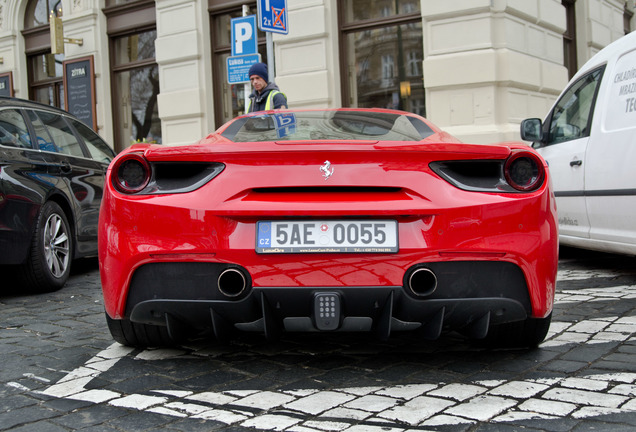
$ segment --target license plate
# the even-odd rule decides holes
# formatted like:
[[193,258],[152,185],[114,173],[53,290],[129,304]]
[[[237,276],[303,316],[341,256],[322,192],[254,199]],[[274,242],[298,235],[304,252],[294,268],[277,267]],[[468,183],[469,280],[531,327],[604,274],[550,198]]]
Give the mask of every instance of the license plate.
[[398,226],[396,220],[359,220],[285,221],[257,221],[256,252],[261,253],[394,253],[398,251]]

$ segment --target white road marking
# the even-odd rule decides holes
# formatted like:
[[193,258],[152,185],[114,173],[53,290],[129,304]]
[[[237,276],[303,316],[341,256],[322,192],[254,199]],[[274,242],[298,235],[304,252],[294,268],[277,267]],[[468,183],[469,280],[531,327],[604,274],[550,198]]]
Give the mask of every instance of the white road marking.
[[34,380],[46,383],[49,383],[50,381],[51,380],[41,377],[39,377],[31,373],[24,373],[23,376],[30,378]]
[[[583,418],[615,413],[636,412],[636,373],[614,373],[568,377],[506,381],[502,380],[479,381],[465,384],[459,383],[414,384],[389,387],[364,387],[321,390],[302,389],[283,391],[235,390],[196,393],[188,391],[153,390],[147,394],[124,394],[104,389],[86,389],[88,383],[114,366],[119,360],[130,355],[134,350],[115,343],[43,391],[46,395],[151,412],[175,417],[203,419],[263,430],[286,430],[292,432],[329,431],[404,431],[408,428],[398,426],[395,422],[419,427],[468,424],[485,421],[503,423],[531,419]],[[633,341],[636,330],[636,317],[602,317],[578,322],[553,322],[544,348],[570,344],[596,344],[611,341]],[[635,296],[627,286],[560,291],[555,298],[558,305],[584,301],[614,301]],[[153,361],[189,356],[188,350],[144,350],[134,356],[134,360]],[[589,278],[590,274],[582,272],[560,272],[560,280]],[[27,391],[31,391],[17,382],[8,385]],[[351,426],[360,421],[363,425]]]
[[[433,426],[476,423],[481,421],[502,422],[513,422],[521,419],[574,417],[581,418],[600,415],[607,412],[636,412],[636,373],[618,373],[560,378],[509,381],[497,380],[474,382],[466,384],[456,383],[422,384],[405,386],[348,388],[319,391],[294,391],[200,392],[155,390],[148,394],[123,394],[103,389],[85,389],[88,383],[131,353],[132,349],[114,344],[43,391],[47,395],[157,413],[171,416],[213,420],[224,423],[269,430],[283,430],[293,426],[305,431],[322,430],[330,423],[328,430],[343,430],[358,421],[387,426],[400,422],[415,426]],[[631,336],[636,330],[636,321],[629,318],[605,318],[574,323],[555,323],[556,332],[545,344],[553,346],[576,342],[599,343],[605,340],[635,340]],[[148,350],[135,355],[136,360],[150,361],[179,357],[189,354],[184,350]],[[604,339],[599,336],[612,333],[612,337]],[[313,418],[303,423],[305,417]]]
[[9,382],[6,384],[9,388],[10,387],[17,389],[21,391],[25,391],[30,392],[31,390],[31,389],[19,383],[13,382]]

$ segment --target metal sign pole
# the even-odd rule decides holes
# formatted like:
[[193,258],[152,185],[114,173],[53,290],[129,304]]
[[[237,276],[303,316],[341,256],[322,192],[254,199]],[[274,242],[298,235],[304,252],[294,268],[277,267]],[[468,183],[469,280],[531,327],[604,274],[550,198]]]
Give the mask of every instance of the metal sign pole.
[[268,66],[268,72],[271,82],[275,82],[275,62],[274,55],[273,36],[272,32],[267,32],[266,35],[267,62]]
[[[249,96],[251,92],[251,82],[247,82],[249,83],[244,84],[244,103],[245,111],[247,111],[249,104]],[[249,15],[250,15],[250,9],[248,5],[242,5],[242,16],[245,17]],[[253,36],[256,37],[256,35]]]

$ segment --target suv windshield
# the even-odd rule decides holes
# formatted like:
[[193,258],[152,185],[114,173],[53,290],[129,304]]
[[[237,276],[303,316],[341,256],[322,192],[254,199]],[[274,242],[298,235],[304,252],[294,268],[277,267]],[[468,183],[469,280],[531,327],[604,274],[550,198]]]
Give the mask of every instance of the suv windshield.
[[397,113],[350,111],[285,111],[248,117],[239,118],[232,122],[222,133],[224,137],[235,142],[279,141],[290,140],[347,140],[400,141],[419,141],[435,133],[427,124],[415,117]]

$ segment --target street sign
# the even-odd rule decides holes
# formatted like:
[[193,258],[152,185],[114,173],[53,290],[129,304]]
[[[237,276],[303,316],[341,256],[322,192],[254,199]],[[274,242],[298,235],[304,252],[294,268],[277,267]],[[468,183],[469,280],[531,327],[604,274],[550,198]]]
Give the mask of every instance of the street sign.
[[228,84],[250,83],[249,74],[249,70],[252,65],[261,61],[261,57],[260,54],[250,54],[248,55],[227,57]]
[[258,53],[257,45],[256,16],[251,15],[245,17],[235,18],[231,19],[231,33],[232,43],[231,48],[232,56],[238,56]]
[[258,0],[258,17],[259,29],[265,32],[271,32],[284,34],[288,34],[287,5],[287,0]]

